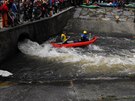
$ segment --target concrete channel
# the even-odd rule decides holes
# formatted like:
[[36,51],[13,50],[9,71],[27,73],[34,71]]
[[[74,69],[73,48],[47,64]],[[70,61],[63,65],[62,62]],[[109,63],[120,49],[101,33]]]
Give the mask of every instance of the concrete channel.
[[[56,57],[51,60],[50,56],[48,61],[46,57],[42,57],[44,54],[40,57],[37,55],[33,55],[29,54],[19,53],[15,55],[12,55],[11,59],[6,60],[9,57],[10,51],[6,49],[14,47],[10,46],[14,43],[15,47],[18,40],[21,33],[17,33],[18,31],[22,32],[26,29],[30,33],[29,38],[40,43],[45,42],[44,38],[47,39],[46,35],[41,35],[45,32],[51,33],[49,28],[42,29],[41,32],[42,34],[36,33],[41,29],[39,28],[35,31],[33,26],[37,26],[41,27],[43,23],[49,23],[50,26],[53,27],[57,26],[61,28],[52,28],[54,29],[52,33],[58,33],[62,31],[66,31],[72,34],[82,32],[85,28],[88,32],[92,32],[96,35],[104,38],[94,45],[98,45],[101,41],[106,39],[111,40],[120,40],[120,44],[113,45],[116,46],[122,45],[124,40],[126,44],[124,45],[128,45],[132,44],[132,48],[134,49],[135,23],[133,22],[134,18],[134,14],[133,9],[127,9],[107,8],[91,9],[76,7],[78,8],[73,8],[55,17],[47,19],[44,19],[40,21],[36,21],[29,24],[23,25],[15,28],[0,32],[0,38],[3,38],[3,43],[6,41],[7,45],[5,44],[1,46],[1,59],[6,61],[1,63],[1,69],[9,71],[13,73],[13,75],[6,77],[0,77],[0,101],[134,101],[135,99],[135,75],[134,77],[135,66],[130,59],[131,65],[120,65],[119,69],[116,64],[113,69],[110,67],[104,70],[104,67],[100,69],[98,66],[94,70],[90,68],[93,66],[82,68],[80,69],[79,65],[81,64],[80,62],[76,63],[68,63],[70,62],[65,63],[59,62],[66,58],[66,56],[72,58],[72,56],[67,56],[68,52],[71,53],[71,50],[66,53],[66,55],[61,58]],[[124,75],[118,71],[124,69],[128,70],[123,72],[131,71]],[[61,22],[60,19],[67,17],[65,22],[60,26],[58,26]],[[8,35],[9,41],[4,40]],[[129,59],[131,54],[125,58]],[[41,42],[39,41],[42,36],[43,38]],[[109,46],[112,41],[108,41]],[[81,59],[82,54],[77,57],[77,58],[81,57]],[[119,47],[126,50],[127,48]],[[16,30],[14,34],[12,30]],[[67,19],[72,16],[74,16],[70,19]],[[40,44],[35,44],[40,47]],[[31,33],[36,32],[35,35]],[[11,42],[13,38],[15,41]],[[86,62],[82,65],[85,66]],[[15,37],[11,35],[17,35]],[[84,72],[83,69],[87,69]],[[86,54],[84,57],[88,56]],[[104,57],[103,59],[108,58]],[[74,11],[74,13],[70,13]],[[81,52],[81,48],[79,51]],[[56,25],[53,24],[56,23]]]

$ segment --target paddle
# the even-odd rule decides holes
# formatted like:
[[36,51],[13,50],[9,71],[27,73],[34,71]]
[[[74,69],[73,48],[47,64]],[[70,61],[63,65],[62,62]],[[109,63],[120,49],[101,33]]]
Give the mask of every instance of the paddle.
[[70,39],[70,36],[66,36],[69,37],[63,42],[61,43],[63,44]]
[[92,33],[89,33],[88,39],[90,40],[92,37]]

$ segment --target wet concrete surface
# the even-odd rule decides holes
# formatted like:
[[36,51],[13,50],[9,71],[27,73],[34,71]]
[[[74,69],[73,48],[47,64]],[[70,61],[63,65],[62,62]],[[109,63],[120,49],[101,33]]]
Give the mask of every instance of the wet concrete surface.
[[19,84],[13,83],[13,84],[8,82],[2,85],[2,83],[0,83],[0,101],[134,101],[135,99],[135,82],[133,81],[84,81],[86,82],[81,81],[81,82],[70,81],[65,83],[63,82],[55,83],[55,82],[47,84],[46,83],[36,84]]

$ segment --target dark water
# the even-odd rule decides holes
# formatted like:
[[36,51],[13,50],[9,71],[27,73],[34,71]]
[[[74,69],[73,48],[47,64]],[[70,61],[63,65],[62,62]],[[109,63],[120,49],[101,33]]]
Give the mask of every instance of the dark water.
[[[99,37],[99,38],[95,43],[84,48],[63,48],[59,49],[52,47],[49,43],[50,40],[40,45],[39,44],[28,39],[23,42],[18,44],[18,48],[20,49],[21,53],[19,53],[14,57],[2,65],[1,68],[8,71],[12,73],[13,75],[8,78],[11,80],[15,80],[25,82],[41,82],[53,80],[63,80],[92,78],[90,79],[97,78],[105,78],[103,77],[110,78],[131,75],[135,73],[135,40],[127,39],[127,38],[105,37]],[[72,35],[75,36],[77,35]]]

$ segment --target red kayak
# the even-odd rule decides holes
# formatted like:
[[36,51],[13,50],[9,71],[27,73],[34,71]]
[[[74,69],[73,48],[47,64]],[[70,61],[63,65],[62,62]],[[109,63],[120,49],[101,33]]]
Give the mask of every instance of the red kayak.
[[51,43],[53,47],[60,48],[65,47],[65,48],[78,47],[86,46],[95,42],[96,41],[98,37],[96,36],[91,39],[91,40],[83,42],[77,42],[73,43],[75,42],[64,44],[60,43],[56,43],[52,42]]

